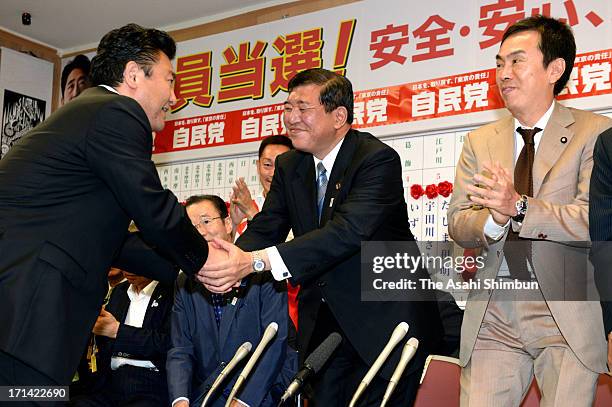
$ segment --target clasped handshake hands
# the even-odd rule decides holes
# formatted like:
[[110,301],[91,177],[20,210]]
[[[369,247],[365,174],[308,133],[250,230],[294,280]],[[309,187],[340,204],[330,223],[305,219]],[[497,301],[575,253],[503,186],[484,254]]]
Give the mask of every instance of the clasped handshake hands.
[[466,189],[469,195],[469,199],[475,204],[489,209],[494,221],[500,225],[505,225],[511,217],[516,215],[517,211],[516,207],[516,203],[521,197],[516,191],[514,186],[512,173],[507,169],[502,167],[498,161],[492,163],[488,162],[483,162],[483,171],[473,176],[473,185],[467,185]]
[[200,271],[196,274],[196,278],[210,291],[214,293],[225,293],[231,291],[232,288],[240,286],[241,280],[253,271],[252,264],[252,258],[249,252],[245,252],[232,243],[220,239],[216,238],[209,242],[209,251],[207,261]]

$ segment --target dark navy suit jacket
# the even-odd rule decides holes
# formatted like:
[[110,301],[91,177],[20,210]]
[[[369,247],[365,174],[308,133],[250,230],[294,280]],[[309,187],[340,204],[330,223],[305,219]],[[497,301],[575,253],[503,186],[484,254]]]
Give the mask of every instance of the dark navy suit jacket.
[[594,163],[590,183],[589,220],[590,235],[592,242],[592,255],[591,259],[595,267],[595,282],[600,293],[604,325],[606,335],[612,332],[612,274],[610,270],[612,262],[612,183],[610,175],[612,168],[612,129],[608,129],[599,136],[594,148],[593,157]]

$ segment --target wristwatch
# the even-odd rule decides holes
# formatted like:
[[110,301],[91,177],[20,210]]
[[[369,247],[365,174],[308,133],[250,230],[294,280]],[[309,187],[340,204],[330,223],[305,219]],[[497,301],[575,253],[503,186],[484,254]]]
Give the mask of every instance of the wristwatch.
[[511,218],[515,221],[520,223],[524,220],[528,207],[528,198],[526,195],[522,195],[520,199],[516,201],[515,206],[517,210],[517,215],[516,215]]
[[251,253],[252,257],[252,261],[253,271],[256,273],[260,273],[264,271],[265,269],[265,263],[261,257],[259,253],[259,251],[254,251]]

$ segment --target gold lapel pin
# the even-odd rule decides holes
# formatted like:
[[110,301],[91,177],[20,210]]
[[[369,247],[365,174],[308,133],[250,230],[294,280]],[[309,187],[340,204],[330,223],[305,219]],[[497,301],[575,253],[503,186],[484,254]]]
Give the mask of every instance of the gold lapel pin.
[[341,188],[341,184],[339,181],[335,186],[336,190],[339,190]]

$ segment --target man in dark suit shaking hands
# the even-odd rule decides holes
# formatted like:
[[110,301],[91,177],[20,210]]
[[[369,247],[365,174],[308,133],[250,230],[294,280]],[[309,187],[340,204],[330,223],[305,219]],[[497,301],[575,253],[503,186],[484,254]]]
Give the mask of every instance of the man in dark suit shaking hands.
[[[402,184],[400,159],[395,151],[371,135],[351,129],[353,118],[353,90],[349,80],[325,69],[310,69],[297,74],[289,83],[289,94],[284,106],[284,124],[295,149],[277,157],[275,175],[261,212],[255,216],[236,245],[214,240],[229,252],[229,260],[205,266],[198,278],[212,291],[225,291],[249,273],[270,271],[276,280],[289,278],[292,284],[303,286],[298,298],[299,310],[298,349],[303,359],[331,332],[340,332],[344,340],[314,383],[313,406],[347,406],[352,394],[399,322],[406,321],[410,326],[410,335],[417,337],[422,345],[389,405],[410,405],[416,393],[419,371],[429,350],[439,341],[440,323],[436,305],[428,302],[361,302],[360,258],[362,241],[406,241],[412,253],[418,252],[409,228]],[[372,382],[360,406],[372,406],[380,404],[388,380],[399,358],[400,350],[396,350],[380,374]],[[295,240],[284,242],[289,229],[293,230]],[[420,268],[421,277],[427,278],[426,272]]]
[[[0,162],[0,366],[0,385],[67,385],[73,376],[107,291],[106,274],[125,242],[130,219],[134,220],[144,239],[187,273],[195,274],[207,259],[208,246],[186,216],[185,210],[170,191],[163,189],[151,158],[152,132],[163,129],[166,111],[176,100],[173,90],[174,74],[170,60],[174,57],[176,45],[167,33],[131,24],[110,32],[102,38],[92,62],[91,79],[94,86],[57,111],[23,138]],[[158,273],[143,270],[142,274],[155,280],[168,281],[175,277],[174,272]]]

